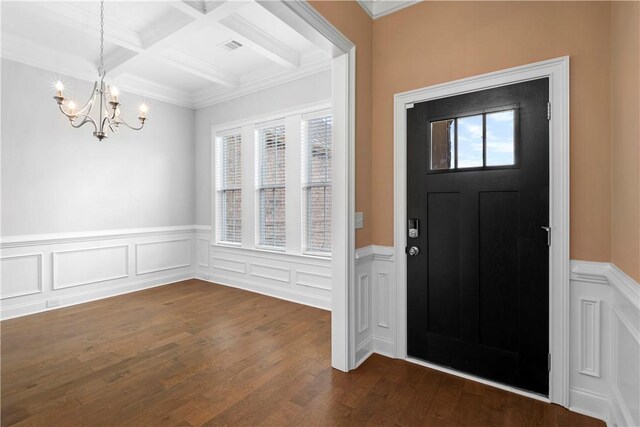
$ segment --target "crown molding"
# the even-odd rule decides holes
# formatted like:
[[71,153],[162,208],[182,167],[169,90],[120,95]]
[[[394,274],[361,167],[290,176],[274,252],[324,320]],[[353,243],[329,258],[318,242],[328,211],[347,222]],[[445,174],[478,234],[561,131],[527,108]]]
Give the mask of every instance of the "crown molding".
[[358,0],[358,3],[369,16],[375,20],[379,18],[393,13],[416,4],[423,0]]

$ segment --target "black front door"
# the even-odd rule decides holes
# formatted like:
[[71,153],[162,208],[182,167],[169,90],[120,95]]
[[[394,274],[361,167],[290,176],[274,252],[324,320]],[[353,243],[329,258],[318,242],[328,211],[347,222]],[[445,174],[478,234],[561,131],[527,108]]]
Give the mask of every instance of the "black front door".
[[546,78],[416,104],[407,111],[407,218],[409,226],[407,268],[408,304],[408,355],[544,395],[548,394],[548,272],[549,178],[549,123],[547,117],[549,82]]

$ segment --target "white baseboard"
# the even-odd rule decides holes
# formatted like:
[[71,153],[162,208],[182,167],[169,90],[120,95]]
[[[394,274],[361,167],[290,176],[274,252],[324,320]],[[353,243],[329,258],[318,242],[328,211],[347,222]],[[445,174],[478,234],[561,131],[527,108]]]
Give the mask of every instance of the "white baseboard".
[[258,281],[248,281],[241,279],[229,277],[224,277],[219,275],[209,274],[200,270],[196,275],[196,278],[215,284],[236,288],[280,299],[309,306],[330,311],[331,309],[331,299],[322,296],[312,295],[307,293],[295,291],[262,283]]
[[578,413],[592,417],[606,420],[608,419],[609,405],[610,404],[608,396],[595,393],[575,387],[571,387],[569,392],[570,410]]
[[383,338],[377,337],[373,337],[373,351],[378,354],[389,357],[393,358],[395,353],[395,343],[389,340]]
[[356,363],[355,367],[357,368],[373,354],[372,347],[372,339],[368,339],[361,343],[360,343],[356,349]]

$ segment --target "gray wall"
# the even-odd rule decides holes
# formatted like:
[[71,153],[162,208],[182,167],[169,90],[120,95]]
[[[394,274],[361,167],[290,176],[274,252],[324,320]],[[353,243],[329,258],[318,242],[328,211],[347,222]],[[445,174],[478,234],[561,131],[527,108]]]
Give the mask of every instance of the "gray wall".
[[[122,129],[101,143],[92,136],[92,125],[73,130],[67,120],[57,109],[53,96],[52,82],[58,77],[55,73],[2,59],[1,202],[2,200],[2,236],[104,230],[194,224],[194,110],[150,100],[151,109],[147,126],[141,131]],[[65,85],[83,102],[91,91],[92,83],[64,77]],[[144,100],[131,94],[122,94],[123,115],[136,123],[137,106]]]
[[195,160],[196,182],[196,201],[195,216],[196,224],[203,225],[211,225],[211,133],[212,127],[294,108],[300,106],[331,100],[331,70],[323,72],[280,85],[202,109],[197,110],[195,114]]

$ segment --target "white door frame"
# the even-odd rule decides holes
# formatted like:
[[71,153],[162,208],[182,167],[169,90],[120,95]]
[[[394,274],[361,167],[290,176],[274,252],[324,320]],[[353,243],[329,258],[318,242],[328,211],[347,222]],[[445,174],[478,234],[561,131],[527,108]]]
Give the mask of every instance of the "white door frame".
[[355,367],[355,347],[353,282],[355,282],[355,228],[354,224],[355,196],[355,45],[351,42],[310,5],[306,1],[300,0],[275,1],[269,0],[256,0],[264,7],[319,47],[332,56],[333,157],[332,178],[332,316],[331,336],[332,354],[332,367],[346,372]]
[[406,110],[414,103],[462,94],[545,77],[549,77],[549,97],[551,104],[551,118],[549,122],[550,202],[550,222],[552,241],[549,253],[549,348],[552,356],[551,361],[549,401],[565,406],[569,405],[569,281],[570,277],[569,252],[569,63],[569,56],[549,60],[427,87],[394,95],[394,154],[395,176],[394,183],[395,245],[397,284],[397,306],[396,357],[407,359],[407,273],[405,248],[407,244],[406,215],[406,152]]

